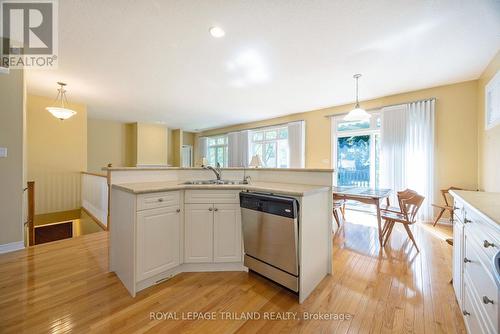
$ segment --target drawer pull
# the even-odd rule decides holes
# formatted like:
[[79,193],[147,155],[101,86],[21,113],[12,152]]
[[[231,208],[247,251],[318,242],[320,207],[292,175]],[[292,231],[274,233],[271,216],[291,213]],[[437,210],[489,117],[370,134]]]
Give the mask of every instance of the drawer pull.
[[493,243],[491,243],[486,240],[484,240],[483,246],[486,248],[491,247],[495,247],[495,244]]
[[468,311],[464,310],[462,311],[464,312],[462,312],[464,316],[470,316],[470,313]]
[[218,208],[214,208],[214,211],[218,211]]
[[163,198],[159,198],[158,201],[159,202],[163,202]]
[[468,263],[473,262],[471,260],[465,257],[463,261],[465,262],[463,263]]
[[494,304],[494,301],[490,299],[486,296],[485,297],[484,295],[482,299],[484,304]]
[[181,210],[180,209],[176,209],[176,211],[178,214]]
[[464,224],[471,223],[472,223],[472,221],[466,218],[464,218]]
[[213,209],[211,207],[207,210],[212,211]]

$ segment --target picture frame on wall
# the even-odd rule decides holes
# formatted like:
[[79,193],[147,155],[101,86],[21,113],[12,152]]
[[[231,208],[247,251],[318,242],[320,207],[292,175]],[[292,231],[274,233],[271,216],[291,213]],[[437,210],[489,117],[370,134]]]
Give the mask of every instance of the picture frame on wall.
[[485,87],[485,129],[488,130],[500,124],[500,69],[495,75],[489,82]]

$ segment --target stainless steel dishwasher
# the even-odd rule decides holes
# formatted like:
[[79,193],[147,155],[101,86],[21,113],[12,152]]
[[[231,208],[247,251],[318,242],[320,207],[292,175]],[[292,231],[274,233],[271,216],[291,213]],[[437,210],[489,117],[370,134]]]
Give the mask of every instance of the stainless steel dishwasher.
[[240,200],[244,245],[244,265],[250,269],[296,292],[299,290],[299,266],[298,246],[299,204],[295,198],[262,193],[248,192],[240,192]]

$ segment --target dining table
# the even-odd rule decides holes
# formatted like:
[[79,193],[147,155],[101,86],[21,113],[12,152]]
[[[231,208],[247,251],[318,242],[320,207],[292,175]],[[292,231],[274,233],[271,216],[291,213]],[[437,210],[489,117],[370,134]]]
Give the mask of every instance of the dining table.
[[392,189],[374,188],[368,187],[346,186],[333,186],[333,201],[345,200],[351,200],[375,206],[376,210],[378,230],[379,242],[382,248],[383,239],[382,241],[382,234],[381,207],[381,203],[385,200],[388,207],[390,204],[389,196],[390,197],[392,193]]

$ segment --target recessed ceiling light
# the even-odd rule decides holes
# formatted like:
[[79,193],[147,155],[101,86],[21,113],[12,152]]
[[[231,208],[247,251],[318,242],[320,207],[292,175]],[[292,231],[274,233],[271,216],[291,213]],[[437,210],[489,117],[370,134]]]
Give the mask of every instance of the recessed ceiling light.
[[225,31],[222,28],[215,26],[209,29],[210,34],[215,38],[220,38],[224,36],[225,35]]

